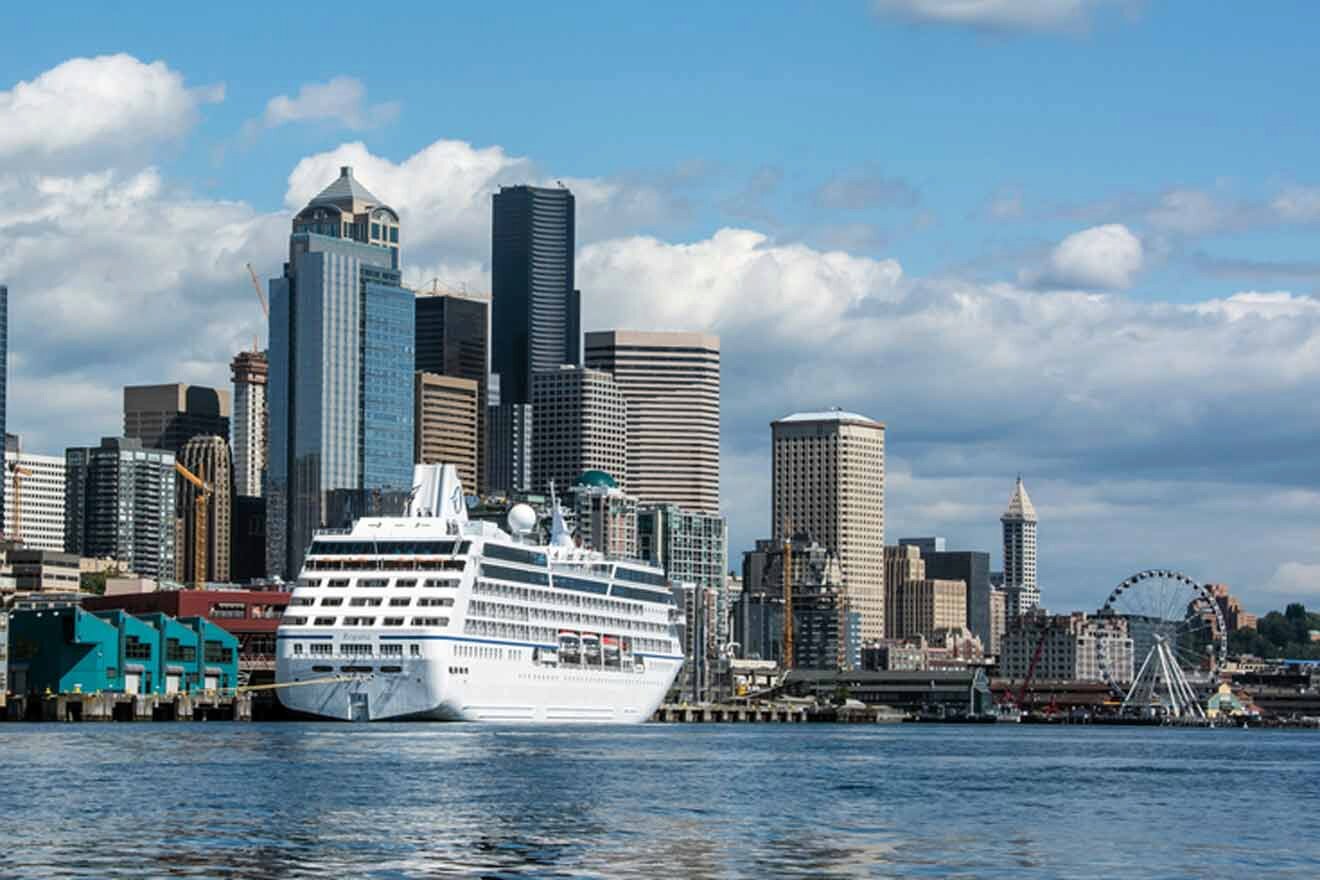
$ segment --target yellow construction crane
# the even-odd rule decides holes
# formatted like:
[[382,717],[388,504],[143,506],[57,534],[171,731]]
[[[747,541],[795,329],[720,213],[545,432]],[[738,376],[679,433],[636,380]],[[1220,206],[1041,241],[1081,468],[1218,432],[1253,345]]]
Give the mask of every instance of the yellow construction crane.
[[194,546],[194,585],[196,589],[204,589],[206,581],[207,559],[207,538],[208,534],[207,521],[207,504],[212,491],[211,485],[194,474],[182,464],[176,461],[175,466],[176,471],[195,487]]
[[14,509],[13,526],[11,538],[19,542],[23,542],[21,523],[21,494],[23,477],[32,476],[33,472],[29,469],[23,467],[14,462],[7,465],[8,469],[13,475],[14,497]]

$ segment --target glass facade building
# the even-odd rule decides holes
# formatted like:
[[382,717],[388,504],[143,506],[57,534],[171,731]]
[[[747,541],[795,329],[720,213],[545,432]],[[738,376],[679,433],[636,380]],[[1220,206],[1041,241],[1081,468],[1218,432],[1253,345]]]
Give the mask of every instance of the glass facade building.
[[269,449],[268,474],[267,569],[270,576],[295,577],[316,528],[349,526],[352,518],[376,511],[388,512],[411,491],[413,455],[414,312],[411,293],[401,287],[398,266],[398,216],[361,186],[346,167],[339,178],[295,217],[284,275],[270,282]]
[[477,449],[476,480],[464,486],[471,493],[485,492],[488,484],[487,466],[487,413],[490,401],[489,390],[490,359],[489,354],[490,324],[490,300],[484,297],[450,294],[419,294],[414,301],[416,342],[416,371],[477,382]]
[[[7,389],[8,305],[8,287],[0,284],[0,446],[3,446],[6,430]],[[3,522],[6,502],[5,485],[8,480],[0,480],[0,522]]]

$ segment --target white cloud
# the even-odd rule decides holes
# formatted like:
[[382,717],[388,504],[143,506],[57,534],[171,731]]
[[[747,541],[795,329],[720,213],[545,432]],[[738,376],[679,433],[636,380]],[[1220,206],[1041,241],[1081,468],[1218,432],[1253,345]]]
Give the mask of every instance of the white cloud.
[[1302,598],[1320,596],[1320,563],[1305,563],[1293,561],[1287,561],[1278,565],[1268,585],[1271,592]]
[[1186,236],[1199,236],[1223,230],[1248,219],[1241,207],[1235,208],[1224,204],[1210,194],[1196,189],[1174,189],[1162,193],[1155,204],[1146,212],[1146,220],[1154,227],[1163,231]]
[[1067,237],[1053,249],[1043,270],[1028,270],[1023,276],[1024,280],[1033,281],[1049,286],[1089,289],[1124,289],[1131,286],[1135,275],[1141,271],[1144,261],[1144,252],[1141,240],[1122,224],[1107,224],[1080,231]]
[[1132,6],[1130,2],[1111,0],[872,0],[872,7],[876,14],[897,17],[919,22],[969,27],[977,29],[1001,31],[1027,30],[1040,31],[1075,30],[1086,26],[1094,12],[1105,6]]
[[1320,187],[1290,186],[1283,189],[1270,204],[1272,208],[1279,218],[1287,222],[1302,223],[1309,223],[1320,221]]
[[148,64],[126,54],[71,59],[0,94],[0,158],[10,168],[73,161],[81,164],[110,155],[130,155],[134,148],[183,135],[196,122],[199,104],[223,99],[223,86],[187,88],[181,75],[160,61]]
[[334,122],[352,131],[371,129],[390,122],[397,118],[400,108],[398,102],[383,102],[372,105],[367,103],[365,86],[358,79],[347,76],[337,76],[324,83],[308,83],[301,86],[296,96],[278,95],[268,102],[260,123],[268,128],[299,122]]

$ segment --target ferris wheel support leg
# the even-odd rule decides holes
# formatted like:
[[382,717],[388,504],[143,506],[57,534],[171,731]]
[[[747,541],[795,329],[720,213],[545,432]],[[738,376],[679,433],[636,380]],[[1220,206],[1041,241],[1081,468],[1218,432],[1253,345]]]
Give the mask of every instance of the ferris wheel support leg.
[[1168,697],[1171,713],[1175,717],[1182,717],[1182,708],[1180,696],[1177,689],[1175,680],[1168,661],[1167,645],[1161,641],[1157,648],[1165,692]]
[[1131,686],[1120,707],[1120,711],[1127,709],[1129,704],[1133,699],[1147,669],[1154,651],[1152,649],[1146,656],[1137,675],[1134,678]]

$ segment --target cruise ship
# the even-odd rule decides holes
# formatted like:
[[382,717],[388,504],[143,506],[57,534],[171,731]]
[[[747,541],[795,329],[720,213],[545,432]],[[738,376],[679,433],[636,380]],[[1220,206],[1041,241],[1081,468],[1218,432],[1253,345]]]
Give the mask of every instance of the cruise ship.
[[662,570],[642,562],[615,559],[575,546],[556,501],[549,545],[536,543],[537,514],[527,505],[514,505],[508,516],[508,531],[491,522],[469,521],[462,489],[453,466],[418,465],[406,516],[362,518],[349,530],[316,534],[277,634],[277,694],[285,707],[303,715],[352,721],[425,720],[525,723],[638,723],[649,719],[673,683],[683,662],[675,604]]

